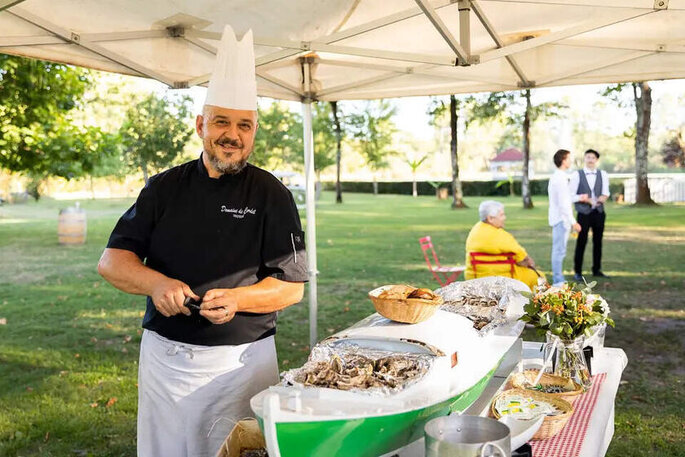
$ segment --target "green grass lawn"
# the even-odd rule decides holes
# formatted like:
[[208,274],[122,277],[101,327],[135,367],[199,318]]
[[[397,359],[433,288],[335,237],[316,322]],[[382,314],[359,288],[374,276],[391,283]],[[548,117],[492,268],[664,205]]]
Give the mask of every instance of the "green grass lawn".
[[[82,201],[88,215],[88,240],[84,246],[64,247],[57,244],[57,213],[72,202],[43,201],[36,203],[0,207],[0,318],[7,322],[0,325],[0,456],[135,456],[137,358],[144,298],[120,293],[96,274],[96,264],[115,222],[131,200]],[[600,282],[597,289],[609,301],[618,328],[609,331],[605,345],[623,347],[629,358],[616,404],[616,431],[608,456],[685,456],[685,400],[683,393],[685,338],[685,205],[638,208],[612,205],[608,207],[603,270],[613,278]],[[325,192],[317,207],[319,288],[319,338],[344,328],[374,311],[365,293],[381,284],[403,282],[435,289],[436,284],[425,267],[417,238],[430,234],[443,263],[464,263],[464,242],[471,226],[477,221],[477,207],[482,198],[466,198],[469,210],[451,211],[448,202],[426,197],[347,194],[343,205],[335,205],[332,194]],[[519,199],[504,199],[507,210],[507,227],[549,276],[551,239],[545,198],[537,197],[535,210],[522,210]],[[308,306],[305,292],[305,301],[284,311],[279,318],[277,341],[281,369],[300,365],[308,354]],[[565,264],[571,267],[573,240]]]

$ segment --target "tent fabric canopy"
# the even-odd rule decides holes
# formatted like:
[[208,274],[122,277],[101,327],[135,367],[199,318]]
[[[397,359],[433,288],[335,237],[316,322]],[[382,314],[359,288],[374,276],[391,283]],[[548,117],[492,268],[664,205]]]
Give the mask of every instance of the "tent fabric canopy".
[[[322,100],[364,99],[509,90],[522,88],[674,78],[685,78],[685,0],[395,0],[300,0],[292,3],[275,0],[199,0],[191,2],[168,0],[109,0],[0,0],[0,52],[68,63],[91,68],[153,78],[177,88],[206,84],[213,65],[215,49],[224,25],[229,22],[240,36],[249,29],[254,31],[259,95],[289,100],[317,99]],[[311,86],[304,93],[302,56],[311,55]]]

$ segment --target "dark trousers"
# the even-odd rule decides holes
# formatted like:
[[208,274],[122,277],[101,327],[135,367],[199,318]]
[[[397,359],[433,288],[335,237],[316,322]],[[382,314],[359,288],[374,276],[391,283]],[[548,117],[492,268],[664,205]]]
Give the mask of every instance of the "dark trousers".
[[574,269],[575,273],[581,275],[582,271],[583,257],[588,238],[589,230],[592,229],[593,235],[592,239],[593,243],[593,258],[592,273],[595,274],[601,271],[602,243],[606,214],[602,211],[593,210],[588,214],[577,213],[577,222],[581,225],[581,230],[578,236],[575,248],[574,265]]

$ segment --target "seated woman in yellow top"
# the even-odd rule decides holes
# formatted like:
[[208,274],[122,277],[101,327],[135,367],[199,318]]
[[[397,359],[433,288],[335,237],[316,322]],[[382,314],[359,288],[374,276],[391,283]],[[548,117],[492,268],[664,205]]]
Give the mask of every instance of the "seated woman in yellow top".
[[[533,260],[511,234],[503,229],[506,218],[503,205],[497,201],[489,200],[481,203],[479,207],[479,215],[481,220],[471,229],[466,241],[466,264],[465,279],[473,279],[477,277],[496,276],[503,276],[512,277],[510,264],[478,264],[475,273],[470,254],[474,252],[491,254],[514,253],[514,269],[513,278],[524,282],[532,289],[537,284],[538,276],[532,268],[536,268]],[[506,260],[506,256],[488,256],[478,259],[487,261]]]

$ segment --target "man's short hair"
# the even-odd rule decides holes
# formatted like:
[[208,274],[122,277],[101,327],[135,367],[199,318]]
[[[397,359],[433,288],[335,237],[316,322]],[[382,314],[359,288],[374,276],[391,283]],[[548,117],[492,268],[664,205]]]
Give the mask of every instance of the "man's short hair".
[[479,206],[479,216],[481,221],[485,222],[488,216],[494,217],[498,215],[499,211],[504,209],[504,205],[498,201],[492,200],[487,200],[482,202]]
[[565,159],[570,153],[570,151],[563,149],[559,149],[554,155],[553,159],[554,163],[557,168],[561,166],[562,163]]
[[595,150],[593,149],[589,149],[584,152],[585,155],[590,154],[594,154],[598,160],[600,158],[600,154]]

